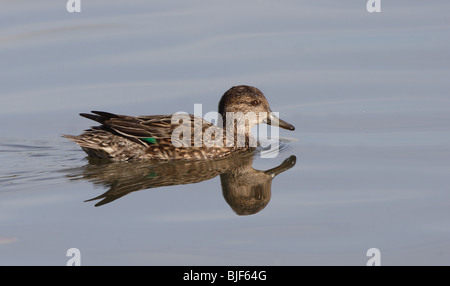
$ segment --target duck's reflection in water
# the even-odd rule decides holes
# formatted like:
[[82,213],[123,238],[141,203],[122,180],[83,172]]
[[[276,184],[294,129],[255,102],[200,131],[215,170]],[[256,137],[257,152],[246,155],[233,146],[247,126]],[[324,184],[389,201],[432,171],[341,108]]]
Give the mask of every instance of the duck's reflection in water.
[[238,215],[250,215],[258,212],[267,205],[271,197],[271,189],[272,179],[277,175],[293,167],[296,162],[296,156],[291,156],[278,166],[266,171],[257,170],[252,167],[253,159],[252,154],[236,154],[228,158],[219,160],[163,163],[148,162],[108,162],[92,160],[82,168],[70,170],[67,176],[73,180],[86,179],[97,185],[101,185],[110,189],[104,193],[86,201],[101,200],[94,205],[100,206],[111,202],[132,192],[152,188],[197,183],[208,180],[220,175],[223,195],[226,201]]

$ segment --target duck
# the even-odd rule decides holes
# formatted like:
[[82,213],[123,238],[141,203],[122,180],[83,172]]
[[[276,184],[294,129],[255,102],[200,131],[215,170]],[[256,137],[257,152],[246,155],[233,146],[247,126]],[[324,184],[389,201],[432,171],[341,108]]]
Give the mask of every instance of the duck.
[[[176,113],[169,115],[157,115],[135,116],[122,115],[101,111],[91,111],[91,113],[82,113],[78,115],[100,123],[101,125],[92,127],[79,135],[63,135],[61,136],[76,143],[87,153],[88,157],[116,161],[152,160],[159,161],[190,160],[204,160],[224,158],[237,153],[253,152],[256,148],[255,141],[250,130],[254,126],[263,123],[276,126],[291,131],[296,130],[294,126],[279,118],[271,111],[268,101],[259,88],[247,85],[239,85],[232,87],[225,92],[219,101],[217,125],[191,114]],[[244,118],[244,124],[239,124],[240,118]]]

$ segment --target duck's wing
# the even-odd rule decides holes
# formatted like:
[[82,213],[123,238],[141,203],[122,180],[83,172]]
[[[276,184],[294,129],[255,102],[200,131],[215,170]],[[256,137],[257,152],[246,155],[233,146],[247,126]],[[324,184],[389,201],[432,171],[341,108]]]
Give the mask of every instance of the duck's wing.
[[93,114],[81,113],[80,115],[98,122],[108,129],[112,130],[123,136],[139,140],[144,145],[154,144],[163,142],[170,143],[173,131],[181,125],[191,127],[191,134],[190,139],[194,141],[194,135],[193,129],[198,126],[202,131],[214,125],[206,121],[201,118],[197,118],[191,115],[178,116],[183,120],[173,120],[173,115],[162,115],[140,116],[134,117],[132,116],[120,115],[99,111],[92,111]]

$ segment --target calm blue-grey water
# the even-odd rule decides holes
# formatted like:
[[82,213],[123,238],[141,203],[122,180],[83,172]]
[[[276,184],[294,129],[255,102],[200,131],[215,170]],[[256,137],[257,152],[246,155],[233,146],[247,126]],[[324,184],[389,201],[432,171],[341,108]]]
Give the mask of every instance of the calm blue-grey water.
[[[65,254],[70,247],[80,249],[82,265],[365,265],[370,258],[365,254],[371,247],[380,249],[382,265],[450,265],[450,3],[446,1],[381,1],[382,13],[368,13],[365,1],[126,1],[81,1],[81,13],[67,13],[65,1],[2,2],[0,15],[0,265],[65,265],[69,258]],[[214,176],[197,183],[148,188],[147,182],[164,171],[136,165],[90,164],[81,148],[59,136],[63,134],[78,134],[95,123],[78,116],[81,111],[102,110],[128,115],[169,114],[178,111],[194,112],[194,103],[203,103],[203,112],[215,111],[221,95],[230,87],[239,84],[255,85],[264,92],[273,110],[297,128],[294,132],[281,130],[282,148],[276,158],[264,159],[256,156],[252,168],[267,171],[289,160],[291,166],[272,180],[267,204],[250,215],[239,215],[222,187],[221,176]],[[135,190],[95,208],[99,200],[85,201],[124,185],[138,185]],[[179,173],[191,170],[181,166]]]

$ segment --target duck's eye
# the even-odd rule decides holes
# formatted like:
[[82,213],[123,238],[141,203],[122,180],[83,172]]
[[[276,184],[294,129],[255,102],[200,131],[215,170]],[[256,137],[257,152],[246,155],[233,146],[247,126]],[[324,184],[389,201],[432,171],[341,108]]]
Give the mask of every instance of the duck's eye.
[[251,103],[252,106],[256,106],[259,105],[260,102],[257,100],[253,100]]

